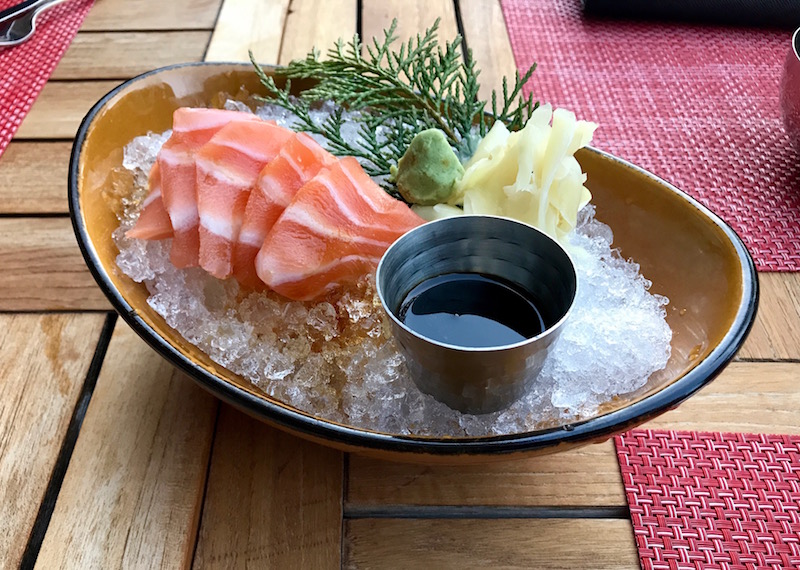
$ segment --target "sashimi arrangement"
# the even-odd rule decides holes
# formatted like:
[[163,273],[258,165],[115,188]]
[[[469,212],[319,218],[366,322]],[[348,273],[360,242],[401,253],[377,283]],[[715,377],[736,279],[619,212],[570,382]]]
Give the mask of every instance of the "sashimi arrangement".
[[388,246],[401,235],[424,220],[379,188],[352,157],[337,159],[306,134],[296,133],[250,114],[236,111],[182,107],[175,112],[172,136],[164,144],[150,173],[150,187],[139,221],[126,235],[140,239],[161,239],[172,236],[170,259],[176,268],[200,267],[219,280],[234,276],[244,287],[257,288],[262,284],[292,300],[310,300],[319,297],[340,283],[356,281],[375,266]]
[[[573,153],[590,142],[595,124],[577,120],[571,113],[521,97],[521,89],[534,69],[520,76],[488,113],[478,99],[475,64],[461,60],[458,39],[439,50],[434,27],[420,39],[410,40],[399,53],[390,51],[394,27],[387,30],[385,41],[365,48],[370,57],[363,58],[361,42],[339,43],[322,62],[316,53],[275,72],[287,78],[315,78],[317,86],[295,97],[289,80],[284,87],[255,65],[271,99],[227,102],[225,109],[181,108],[174,112],[172,131],[136,138],[126,149],[125,167],[147,179],[143,188],[134,189],[114,238],[120,250],[117,265],[127,275],[148,285],[150,305],[175,329],[215,360],[270,395],[307,412],[355,426],[400,434],[477,435],[521,432],[590,415],[614,396],[640,388],[668,359],[671,333],[664,319],[665,299],[651,294],[635,263],[624,261],[612,250],[608,228],[594,219],[585,177]],[[545,367],[538,388],[503,412],[474,417],[456,412],[417,390],[384,320],[374,286],[374,270],[383,253],[399,236],[433,218],[477,212],[514,217],[536,226],[562,242],[574,256],[580,284],[572,319]],[[387,85],[406,77],[406,89],[392,92]],[[418,77],[421,69],[435,70],[437,81]],[[421,112],[433,99],[441,103],[436,112]]]

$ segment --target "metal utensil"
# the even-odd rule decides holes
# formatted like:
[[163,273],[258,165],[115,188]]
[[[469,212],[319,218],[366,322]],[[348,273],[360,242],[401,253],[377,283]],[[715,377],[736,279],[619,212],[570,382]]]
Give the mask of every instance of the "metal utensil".
[[[410,231],[394,243],[385,253],[377,269],[377,288],[382,305],[389,317],[393,333],[401,348],[414,381],[421,390],[454,409],[471,414],[489,413],[506,408],[527,392],[536,378],[553,343],[559,335],[576,295],[577,279],[571,258],[559,244],[536,228],[506,218],[464,215],[430,222]],[[475,273],[501,279],[524,290],[541,310],[546,330],[540,334],[514,344],[476,348],[449,344],[428,338],[407,326],[399,316],[400,304],[412,288],[429,278],[452,273]]]
[[34,34],[37,16],[43,11],[66,0],[27,0],[0,13],[0,47],[9,47],[25,42]]
[[795,147],[796,151],[800,154],[800,27],[792,35],[791,47],[788,51],[784,66],[780,90],[780,99],[783,119],[786,131]]

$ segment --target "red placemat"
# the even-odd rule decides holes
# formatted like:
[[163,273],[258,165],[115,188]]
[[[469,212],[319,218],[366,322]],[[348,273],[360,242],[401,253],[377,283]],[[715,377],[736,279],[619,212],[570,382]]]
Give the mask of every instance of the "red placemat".
[[614,438],[642,566],[645,570],[708,569],[800,568],[800,436],[634,430]]
[[[36,22],[36,31],[33,37],[25,43],[12,47],[0,48],[0,87],[0,156],[5,149],[74,37],[89,10],[93,4],[93,0],[70,0],[45,11],[38,16]],[[22,0],[0,0],[0,10],[7,9]]]
[[579,0],[501,0],[517,67],[526,68],[535,61],[539,64],[531,85],[538,99],[574,110],[579,117],[600,123],[593,144],[661,176],[710,207],[741,235],[761,271],[800,271],[800,157],[792,150],[780,117],[779,82],[790,43],[790,33],[769,30],[583,19]]

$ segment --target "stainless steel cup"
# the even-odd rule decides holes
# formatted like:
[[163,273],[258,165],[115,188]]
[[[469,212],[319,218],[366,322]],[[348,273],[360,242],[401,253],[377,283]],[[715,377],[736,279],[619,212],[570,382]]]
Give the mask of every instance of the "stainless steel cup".
[[793,34],[790,48],[785,61],[781,85],[780,97],[783,120],[787,132],[796,150],[800,155],[800,28]]
[[[382,303],[391,321],[393,333],[402,348],[410,371],[419,389],[454,409],[471,414],[482,414],[504,409],[526,393],[540,372],[550,348],[558,336],[573,303],[576,291],[576,273],[569,255],[556,241],[537,229],[514,220],[490,216],[457,216],[424,224],[401,237],[385,253],[377,269],[377,288]],[[450,273],[476,273],[510,282],[525,292],[542,313],[546,329],[541,334],[514,344],[481,348],[451,345],[425,337],[406,326],[398,316],[403,301],[413,288],[427,279]]]

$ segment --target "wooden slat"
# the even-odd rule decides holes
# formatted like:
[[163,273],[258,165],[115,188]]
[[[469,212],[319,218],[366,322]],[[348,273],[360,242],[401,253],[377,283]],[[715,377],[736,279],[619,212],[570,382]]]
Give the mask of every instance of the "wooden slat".
[[800,359],[800,273],[760,273],[759,277],[761,294],[757,318],[749,336],[737,357],[741,358],[764,359],[770,360],[779,359]]
[[278,62],[282,35],[290,0],[272,0],[268,2],[261,0],[224,0],[205,59],[209,61],[249,61],[248,50],[252,50],[257,61],[267,64]]
[[68,218],[12,218],[0,220],[0,285],[0,311],[37,310],[108,310],[110,305],[92,277],[81,255]]
[[185,32],[106,32],[92,33],[82,32],[77,35],[52,75],[50,79],[118,79],[123,80],[156,68],[177,63],[201,61],[210,37],[210,31],[189,31]]
[[85,82],[47,82],[30,111],[23,120],[14,138],[18,139],[51,139],[55,138],[72,139],[75,135],[81,120],[95,103],[109,91],[118,85],[120,81],[89,81]]
[[505,75],[512,86],[516,65],[499,0],[457,0],[461,15],[465,39],[481,72],[479,78],[481,85],[480,97],[491,103],[491,93],[493,89],[501,93],[502,80]]
[[[395,464],[354,456],[350,460],[348,504],[353,506],[406,504],[415,505],[515,505],[540,506],[622,506],[626,504],[612,444],[609,442],[572,451],[512,463],[457,467]],[[796,389],[800,375],[800,363],[734,363],[714,382],[674,410],[645,425],[660,428],[715,431],[739,431],[763,433],[800,433],[800,392]]]
[[292,0],[287,18],[278,63],[284,65],[297,58],[304,58],[315,46],[323,55],[339,38],[350,39],[357,30],[357,0]]
[[368,519],[348,521],[346,529],[346,558],[344,567],[353,569],[370,568],[415,569],[428,568],[461,570],[465,568],[544,569],[553,570],[638,568],[638,558],[630,522],[626,520],[547,519],[523,520],[404,520]]
[[451,466],[424,466],[412,464],[394,464],[355,455],[350,456],[347,504],[354,507],[373,505],[433,505],[568,506],[624,506],[626,502],[620,479],[619,468],[614,455],[613,445],[610,441],[576,450],[520,461],[509,461],[485,465]]
[[722,375],[697,395],[689,399],[674,410],[649,423],[646,427],[665,429],[767,433],[800,434],[800,363],[758,363],[743,362],[731,364]]
[[98,341],[104,315],[51,315],[0,315],[0,560],[9,567],[17,567],[25,548],[73,411]]
[[68,213],[66,181],[66,171],[71,148],[71,143],[12,142],[0,157],[0,213]]
[[[341,453],[300,440],[262,424],[225,405],[220,414],[194,565],[199,568],[235,568],[258,567],[291,568],[339,568],[341,564],[341,533],[343,478],[343,457]],[[299,45],[313,35],[322,42],[355,29],[355,13],[348,15],[336,13],[338,4],[319,1],[298,2],[288,22],[289,0],[266,3],[253,0],[227,0],[224,4],[206,55],[206,60],[248,60],[248,49],[252,49],[257,60],[266,63],[279,62],[284,25],[291,31],[292,42],[283,47],[290,60],[294,50],[304,55],[313,45]]]
[[129,568],[186,567],[191,560],[198,522],[217,407],[216,400],[168,364],[120,321],[116,327],[37,561],[37,568]]
[[222,407],[220,414],[195,560],[196,568],[318,568],[340,568],[343,467],[342,453],[292,437],[269,427],[227,406]]
[[364,2],[362,12],[362,35],[365,42],[370,41],[374,37],[383,39],[383,30],[389,27],[393,18],[397,18],[398,22],[396,33],[399,41],[405,41],[410,37],[423,32],[432,25],[437,18],[441,18],[438,34],[439,41],[443,46],[445,41],[451,41],[458,33],[458,29],[453,0],[387,0],[379,2]]
[[81,28],[83,30],[105,31],[118,30],[208,30],[213,29],[221,0],[172,0],[156,3],[151,0],[99,0],[94,4]]

